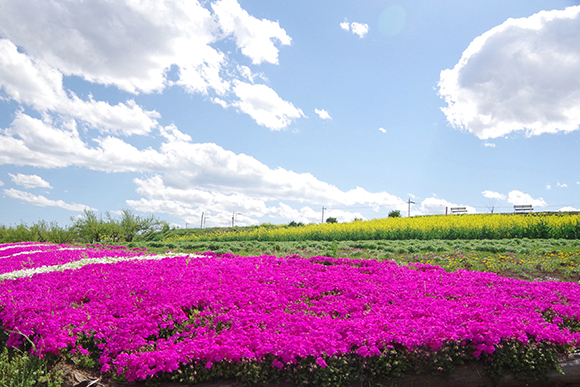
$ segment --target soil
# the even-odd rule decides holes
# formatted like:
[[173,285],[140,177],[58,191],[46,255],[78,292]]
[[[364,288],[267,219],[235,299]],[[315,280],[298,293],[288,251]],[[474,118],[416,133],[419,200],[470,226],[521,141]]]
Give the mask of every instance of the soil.
[[[557,372],[550,373],[545,381],[525,381],[519,380],[510,375],[505,376],[496,384],[488,377],[481,364],[477,363],[466,364],[459,367],[448,377],[423,374],[408,375],[386,381],[381,385],[387,385],[393,387],[468,387],[473,386],[482,387],[486,386],[507,387],[580,387],[580,354],[575,354],[560,362],[564,374]],[[149,387],[154,385],[141,382],[117,382],[101,375],[96,371],[90,371],[76,368],[72,363],[61,362],[56,365],[54,369],[61,370],[64,381],[62,387]],[[195,384],[196,387],[249,387],[240,382],[229,380],[220,380]],[[189,385],[173,382],[161,382],[154,387],[184,387]],[[261,387],[300,387],[289,383],[279,385]],[[372,386],[365,383],[356,383],[351,387],[361,387]]]

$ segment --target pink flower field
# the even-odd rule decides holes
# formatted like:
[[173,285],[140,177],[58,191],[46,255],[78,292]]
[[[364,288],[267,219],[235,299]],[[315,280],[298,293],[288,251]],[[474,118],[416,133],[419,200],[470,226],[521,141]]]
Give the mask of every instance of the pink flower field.
[[[272,256],[242,257],[229,254],[219,255],[209,252],[198,256],[150,257],[139,251],[90,247],[74,249],[61,245],[15,244],[0,246],[0,274],[37,267],[38,273],[0,281],[0,318],[9,346],[22,346],[27,336],[32,341],[37,355],[68,352],[92,353],[98,355],[102,372],[115,372],[130,380],[143,379],[162,372],[173,372],[185,364],[202,364],[209,370],[218,362],[259,362],[266,358],[273,359],[272,366],[280,370],[310,356],[322,368],[335,356],[351,354],[364,358],[381,355],[394,346],[404,347],[411,351],[420,348],[435,352],[452,343],[471,348],[468,356],[492,355],[502,340],[513,340],[526,344],[541,343],[576,346],[580,333],[567,327],[578,320],[580,309],[580,286],[574,283],[554,282],[525,282],[488,273],[461,271],[449,273],[438,267],[420,264],[401,266],[391,262],[291,256],[280,259]],[[103,263],[89,263],[74,269],[47,271],[43,269],[75,260],[107,257],[128,259]]]

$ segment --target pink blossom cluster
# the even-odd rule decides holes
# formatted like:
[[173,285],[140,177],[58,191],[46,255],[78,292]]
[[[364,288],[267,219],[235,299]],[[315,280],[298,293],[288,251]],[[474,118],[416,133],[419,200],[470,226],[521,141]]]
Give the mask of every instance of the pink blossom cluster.
[[186,256],[144,261],[125,261],[112,264],[90,264],[78,269],[37,274],[30,278],[5,280],[0,283],[0,322],[9,334],[8,345],[20,345],[24,333],[34,341],[38,354],[88,350],[81,346],[81,337],[91,337],[99,351],[102,372],[115,370],[129,380],[142,379],[160,372],[173,372],[182,364],[200,362],[209,368],[218,361],[260,361],[269,355],[274,358],[274,366],[281,367],[312,355],[320,366],[325,366],[324,359],[339,354],[355,353],[364,357],[377,355],[393,345],[403,345],[410,349],[427,347],[434,351],[451,342],[475,345],[474,357],[493,352],[502,339],[576,345],[580,336],[562,325],[563,319],[577,319],[580,308],[580,285],[572,283],[550,282],[528,282],[501,277],[491,273],[460,271],[448,273],[438,267],[421,264],[399,266],[393,262],[291,256],[279,259],[273,256],[244,257],[206,253],[198,257]]
[[128,251],[126,248],[104,249],[100,246],[83,248],[73,247],[63,244],[31,243],[16,243],[12,244],[1,245],[0,254],[0,274],[21,270],[37,268],[44,266],[58,265],[76,261],[83,259],[88,259],[112,257],[124,257],[144,255],[140,248],[138,251]]

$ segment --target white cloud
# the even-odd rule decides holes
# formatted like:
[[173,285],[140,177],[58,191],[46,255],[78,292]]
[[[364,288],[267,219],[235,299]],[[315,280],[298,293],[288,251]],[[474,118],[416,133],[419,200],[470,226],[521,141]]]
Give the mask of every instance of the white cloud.
[[387,130],[381,127],[381,128],[378,129],[379,131],[383,133],[387,133]]
[[494,147],[497,145],[494,143],[485,142],[484,145],[486,147]]
[[304,116],[303,111],[289,102],[283,100],[274,90],[263,84],[250,84],[238,81],[235,84],[233,91],[240,100],[231,104],[236,107],[241,111],[251,116],[258,124],[266,127],[272,130],[280,130],[288,126],[293,120]]
[[531,205],[535,207],[545,207],[547,204],[543,198],[533,199],[530,195],[517,190],[514,190],[508,193],[508,202],[514,205]]
[[529,136],[545,133],[568,132],[578,129],[580,122],[580,79],[577,75],[580,64],[580,45],[575,37],[580,35],[580,5],[563,10],[543,11],[526,18],[510,19],[473,40],[454,68],[441,71],[439,92],[448,105],[443,111],[453,126],[467,130],[482,139],[497,138],[516,131],[522,131]]
[[416,211],[412,211],[412,214],[418,215],[419,214],[445,214],[447,209],[454,207],[466,207],[467,213],[475,213],[477,212],[475,208],[471,206],[461,205],[455,204],[443,199],[441,199],[434,197],[423,199],[423,201],[420,204],[420,210]]
[[495,199],[502,200],[506,199],[506,196],[503,194],[497,192],[486,190],[482,192],[482,194],[483,196],[490,199]]
[[[298,173],[281,168],[271,169],[254,158],[243,154],[236,154],[212,143],[201,144],[193,143],[191,137],[181,132],[174,125],[158,129],[165,140],[158,149],[148,148],[140,149],[118,138],[110,136],[94,140],[93,147],[82,140],[74,124],[59,128],[19,112],[11,127],[0,132],[0,164],[28,165],[44,168],[64,167],[73,165],[99,171],[116,172],[138,172],[153,173],[154,177],[144,180],[136,180],[138,191],[144,198],[140,201],[134,201],[129,204],[138,209],[148,206],[170,210],[177,216],[185,208],[191,209],[182,213],[184,217],[196,218],[206,205],[215,207],[218,214],[223,217],[230,211],[241,212],[248,217],[272,216],[281,210],[267,203],[273,201],[280,201],[321,205],[366,205],[393,208],[404,207],[404,200],[385,192],[371,193],[360,187],[345,191],[317,179],[309,173]],[[348,215],[354,217],[356,213]]]
[[80,204],[70,204],[65,202],[61,200],[54,200],[48,199],[41,195],[34,195],[30,193],[14,189],[4,189],[4,196],[23,201],[27,202],[36,206],[45,207],[57,207],[62,208],[66,210],[78,212],[82,212],[86,209],[89,210],[96,211],[96,209]]
[[204,75],[212,75],[214,67],[221,62],[210,44],[215,42],[219,27],[216,23],[210,11],[202,7],[198,1],[192,0],[160,1],[143,3],[124,0],[112,2],[83,2],[53,1],[40,4],[33,0],[24,0],[17,2],[3,1],[0,19],[0,32],[31,55],[43,61],[67,75],[76,75],[90,81],[115,86],[130,92],[146,92],[159,91],[166,86],[166,70],[173,64],[186,68],[197,68],[205,82],[211,81]]
[[361,38],[362,38],[368,33],[369,29],[369,28],[368,24],[355,22],[349,23],[346,18],[345,21],[341,23],[340,22],[340,26],[343,30],[348,31],[352,31],[352,33],[358,35],[360,39]]
[[243,10],[236,0],[220,0],[212,4],[212,8],[217,16],[218,21],[221,28],[226,34],[234,36],[238,47],[241,49],[242,53],[252,59],[253,64],[258,64],[265,62],[276,64],[278,63],[278,50],[273,41],[277,41],[284,45],[290,45],[291,39],[280,26],[278,22],[274,22],[264,19],[260,20],[249,15],[247,11]]
[[33,59],[23,53],[19,52],[13,43],[5,39],[0,39],[0,88],[6,92],[7,97],[19,103],[28,105],[41,112],[54,112],[71,116],[103,131],[117,132],[125,134],[146,134],[157,125],[159,114],[153,111],[145,111],[132,100],[114,106],[101,101],[95,101],[91,96],[87,102],[82,100],[73,93],[66,91],[63,86],[63,75],[59,72],[42,61]]
[[353,33],[359,36],[359,38],[363,38],[368,32],[369,28],[368,24],[354,22],[352,23],[351,24],[351,29]]
[[558,182],[557,185],[558,187],[563,188],[567,188],[568,186],[567,184],[563,183],[562,184]]
[[14,175],[9,173],[13,182],[18,185],[24,186],[26,188],[52,188],[50,184],[37,175],[28,175],[20,174]]
[[[146,111],[132,100],[113,105],[89,97],[84,101],[70,91],[63,88],[63,76],[77,76],[89,82],[113,86],[131,93],[161,92],[168,86],[177,85],[192,93],[211,94],[210,100],[224,107],[237,106],[240,111],[251,115],[259,124],[276,130],[286,126],[295,118],[302,116],[301,110],[280,98],[273,90],[263,85],[250,93],[256,101],[247,101],[240,97],[240,80],[244,79],[253,82],[256,77],[266,78],[262,75],[253,73],[249,67],[236,64],[230,52],[225,53],[212,46],[233,37],[237,48],[255,64],[266,63],[278,64],[278,51],[276,43],[289,46],[291,39],[279,23],[251,16],[234,0],[220,0],[213,3],[203,2],[207,9],[197,0],[169,0],[143,3],[126,0],[110,2],[74,2],[59,0],[43,3],[41,7],[32,0],[14,2],[0,0],[0,36],[7,38],[0,41],[0,86],[10,98],[20,103],[27,104],[42,112],[64,114],[105,132],[129,134],[147,134],[158,125],[159,114],[154,111]],[[256,105],[265,104],[261,97],[275,96],[272,107],[263,109]]]
[[567,207],[563,207],[558,210],[558,211],[562,212],[575,211],[580,211],[580,209],[575,208],[570,206],[565,206]]
[[3,186],[4,184],[1,180],[0,182],[0,186]]
[[326,110],[322,109],[315,109],[315,113],[322,119],[331,119],[331,117],[329,113]]
[[547,190],[550,190],[551,189],[551,185],[547,184],[546,187]]

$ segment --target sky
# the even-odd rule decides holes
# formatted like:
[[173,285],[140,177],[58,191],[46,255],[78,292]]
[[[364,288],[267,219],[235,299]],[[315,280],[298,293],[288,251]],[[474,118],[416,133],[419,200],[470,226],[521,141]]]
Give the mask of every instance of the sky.
[[11,226],[43,220],[65,226],[87,211],[115,216],[126,208],[141,216],[152,215],[176,227],[202,227],[210,227],[294,222],[315,223],[332,216],[340,222],[386,217],[391,210],[400,210],[403,216],[444,214],[452,207],[466,207],[469,213],[514,212],[514,205],[532,205],[535,211],[580,210],[580,2],[563,0],[462,0],[414,1],[366,0],[337,2],[333,0],[127,0],[105,1],[58,0],[0,0],[0,224]]

